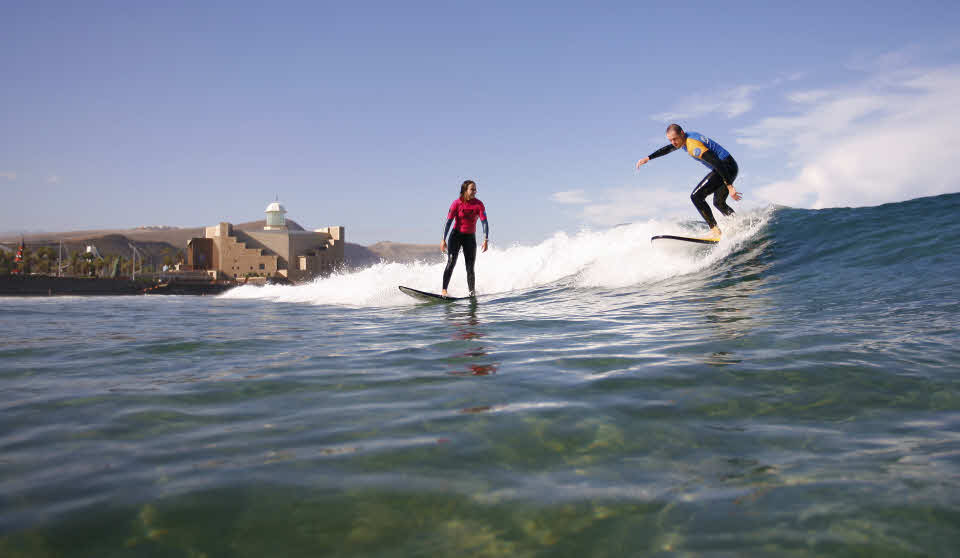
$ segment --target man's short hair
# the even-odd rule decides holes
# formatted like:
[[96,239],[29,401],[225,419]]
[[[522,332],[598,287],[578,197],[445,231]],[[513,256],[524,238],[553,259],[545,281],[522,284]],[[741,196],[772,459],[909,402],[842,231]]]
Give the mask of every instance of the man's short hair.
[[671,123],[667,128],[665,133],[669,133],[672,131],[677,134],[682,135],[683,131],[682,127],[675,123]]

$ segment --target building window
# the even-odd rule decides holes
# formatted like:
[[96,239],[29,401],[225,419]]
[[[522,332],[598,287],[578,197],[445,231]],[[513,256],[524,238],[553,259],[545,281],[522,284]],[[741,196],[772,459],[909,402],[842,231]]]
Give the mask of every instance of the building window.
[[260,262],[259,267],[260,270],[264,270],[265,268],[265,264],[261,263]]

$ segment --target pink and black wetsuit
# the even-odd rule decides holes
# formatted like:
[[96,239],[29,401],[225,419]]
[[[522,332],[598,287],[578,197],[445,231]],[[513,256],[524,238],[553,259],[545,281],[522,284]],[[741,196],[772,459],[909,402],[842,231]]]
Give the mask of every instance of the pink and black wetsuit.
[[448,260],[443,276],[443,289],[447,290],[461,247],[464,253],[468,285],[471,297],[475,290],[475,282],[474,265],[477,248],[475,234],[477,219],[481,222],[483,226],[485,241],[489,236],[489,228],[484,206],[482,202],[476,198],[465,201],[458,198],[451,204],[444,229],[444,238],[446,238],[452,223],[456,222],[448,240]]

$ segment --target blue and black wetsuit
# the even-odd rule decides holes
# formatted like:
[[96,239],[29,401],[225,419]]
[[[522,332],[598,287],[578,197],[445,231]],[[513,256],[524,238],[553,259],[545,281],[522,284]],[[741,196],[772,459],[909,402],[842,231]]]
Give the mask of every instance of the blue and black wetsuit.
[[714,206],[725,215],[730,215],[735,212],[727,205],[726,200],[728,193],[727,185],[732,184],[738,173],[738,165],[732,156],[720,145],[702,134],[695,132],[686,132],[686,139],[683,145],[679,148],[669,144],[648,155],[651,160],[679,149],[684,150],[711,170],[695,188],[691,194],[691,199],[695,206],[711,228],[717,225],[716,221],[709,206],[705,200],[710,194],[714,195],[713,202]]

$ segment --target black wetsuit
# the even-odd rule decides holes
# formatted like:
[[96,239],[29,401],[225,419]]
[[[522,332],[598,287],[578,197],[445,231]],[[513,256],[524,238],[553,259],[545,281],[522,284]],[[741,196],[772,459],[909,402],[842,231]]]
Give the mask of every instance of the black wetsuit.
[[711,228],[717,225],[709,206],[705,200],[708,195],[713,194],[713,204],[723,215],[728,216],[734,213],[734,210],[727,205],[726,201],[729,191],[725,184],[731,184],[738,174],[738,167],[736,161],[731,157],[718,162],[718,167],[723,167],[727,178],[723,179],[717,170],[711,170],[694,189],[690,196],[692,201],[701,215],[707,222]]
[[468,287],[472,296],[475,290],[475,277],[474,266],[477,248],[476,238],[473,233],[464,233],[454,230],[450,235],[448,241],[448,260],[443,275],[443,290],[447,289],[453,272],[457,262],[460,249],[462,248],[464,253]]
[[474,266],[477,248],[475,233],[476,220],[480,220],[484,230],[485,239],[489,237],[489,228],[484,205],[480,200],[475,198],[465,201],[458,199],[453,202],[450,207],[444,229],[444,239],[455,219],[456,225],[448,238],[448,259],[443,275],[443,290],[447,289],[461,249],[464,253],[469,292],[472,297],[475,291],[475,277]]

